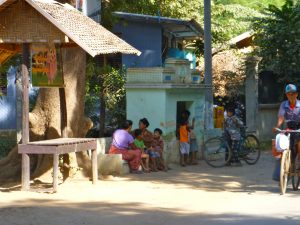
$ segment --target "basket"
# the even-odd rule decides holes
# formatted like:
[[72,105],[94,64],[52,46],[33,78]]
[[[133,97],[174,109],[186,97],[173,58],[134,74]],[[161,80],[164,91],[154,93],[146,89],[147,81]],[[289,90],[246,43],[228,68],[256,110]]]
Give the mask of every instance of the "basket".
[[279,159],[277,158],[281,158],[282,154],[282,152],[278,152],[275,145],[275,139],[272,139],[272,154],[275,158]]

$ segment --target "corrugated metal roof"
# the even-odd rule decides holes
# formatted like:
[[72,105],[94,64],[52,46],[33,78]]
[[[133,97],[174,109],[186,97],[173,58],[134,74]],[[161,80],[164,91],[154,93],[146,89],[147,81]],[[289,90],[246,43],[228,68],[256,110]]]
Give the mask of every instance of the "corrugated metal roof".
[[200,24],[198,23],[193,19],[189,20],[185,20],[174,18],[165,17],[148,15],[132,13],[120,12],[113,12],[113,15],[121,19],[131,21],[135,21],[147,23],[161,24],[162,28],[167,32],[171,33],[173,35],[178,38],[187,39],[193,39],[202,38],[204,34],[204,32]]
[[[135,54],[140,55],[139,51],[100,25],[71,6],[67,4],[62,4],[52,0],[23,0],[30,4],[34,8],[67,36],[91,55],[93,56],[101,54],[119,53],[130,54]],[[3,10],[9,5],[16,1],[14,0],[0,0],[0,10]],[[25,21],[28,18],[24,18]]]

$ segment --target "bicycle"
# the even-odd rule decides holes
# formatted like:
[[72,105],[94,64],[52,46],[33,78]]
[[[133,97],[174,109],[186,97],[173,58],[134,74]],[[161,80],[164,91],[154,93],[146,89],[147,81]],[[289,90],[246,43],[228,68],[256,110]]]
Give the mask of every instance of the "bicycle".
[[300,129],[296,130],[282,130],[278,128],[276,128],[276,130],[287,135],[288,141],[288,143],[286,147],[282,152],[280,167],[280,188],[281,194],[285,194],[286,193],[287,185],[289,178],[291,178],[293,190],[295,191],[299,189],[300,179],[300,164],[299,160],[295,160],[299,157],[296,153],[295,158],[291,158],[290,141],[290,134],[293,133],[300,133]]
[[[222,167],[229,164],[231,160],[232,155],[232,150],[228,142],[228,140],[225,136],[225,132],[221,137],[214,137],[207,140],[204,144],[203,153],[203,157],[207,164],[213,167]],[[256,164],[260,157],[260,153],[259,142],[258,138],[251,132],[246,132],[246,127],[241,128],[241,139],[238,146],[239,146],[238,151],[237,149],[239,159],[244,160],[247,164],[252,165]]]

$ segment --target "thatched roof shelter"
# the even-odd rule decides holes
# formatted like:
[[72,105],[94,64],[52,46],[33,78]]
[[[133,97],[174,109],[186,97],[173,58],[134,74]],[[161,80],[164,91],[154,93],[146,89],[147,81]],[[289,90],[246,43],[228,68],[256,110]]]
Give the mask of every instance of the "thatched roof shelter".
[[140,55],[139,51],[106,29],[68,4],[62,4],[52,0],[0,0],[0,50],[7,51],[0,59],[0,63],[5,59],[4,55],[8,55],[11,50],[11,45],[8,49],[6,44],[31,43],[60,43],[65,46],[73,46],[78,45],[92,56],[100,54],[120,53],[129,54],[135,54]]

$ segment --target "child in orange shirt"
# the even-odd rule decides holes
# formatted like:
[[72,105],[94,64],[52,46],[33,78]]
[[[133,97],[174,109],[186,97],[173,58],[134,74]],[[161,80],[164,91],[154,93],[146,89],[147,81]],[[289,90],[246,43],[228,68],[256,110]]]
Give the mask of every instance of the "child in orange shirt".
[[188,162],[188,158],[190,150],[189,135],[190,129],[193,129],[194,127],[195,120],[193,117],[192,124],[191,126],[188,121],[189,119],[190,113],[188,110],[184,110],[186,111],[182,112],[180,125],[179,130],[180,156],[180,162],[181,166],[186,166],[186,165]]

